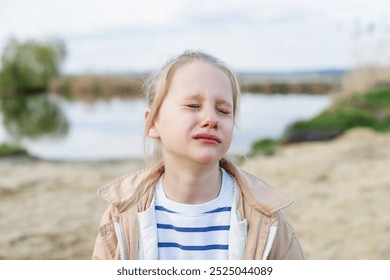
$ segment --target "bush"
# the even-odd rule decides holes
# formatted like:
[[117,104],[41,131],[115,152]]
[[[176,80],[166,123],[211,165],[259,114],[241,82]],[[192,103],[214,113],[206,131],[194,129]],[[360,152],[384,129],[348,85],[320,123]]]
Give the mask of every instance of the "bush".
[[297,142],[296,139],[310,139],[310,134],[315,134],[323,137],[315,140],[326,140],[336,136],[351,128],[358,127],[368,127],[378,131],[390,131],[390,88],[381,88],[369,92],[363,95],[353,95],[341,100],[331,108],[323,112],[317,116],[309,120],[302,120],[295,123],[286,130],[282,138],[285,143]]
[[28,154],[26,150],[23,148],[19,146],[5,143],[1,143],[3,144],[0,144],[0,156],[13,155],[17,155],[15,154],[22,155],[26,155]]
[[274,140],[269,138],[264,138],[266,139],[261,139],[255,142],[251,145],[251,154],[258,154],[258,153],[269,156],[275,154],[278,144],[278,142]]

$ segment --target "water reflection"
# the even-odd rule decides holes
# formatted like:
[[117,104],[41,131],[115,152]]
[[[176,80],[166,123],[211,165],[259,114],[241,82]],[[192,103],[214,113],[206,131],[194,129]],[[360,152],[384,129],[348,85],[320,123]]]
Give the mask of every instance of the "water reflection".
[[7,132],[12,141],[19,142],[23,139],[30,139],[35,140],[43,137],[54,138],[62,138],[67,136],[69,128],[68,122],[60,107],[50,96],[43,94],[29,96],[23,95],[14,94],[10,95],[0,95],[0,108],[2,115],[3,126]]
[[[78,100],[71,100],[49,95],[26,97],[1,97],[0,103],[3,114],[3,125],[0,125],[0,144],[9,133],[15,138],[23,138],[21,143],[31,155],[44,159],[57,160],[92,160],[134,158],[143,158],[143,116],[147,105],[144,99],[133,99],[115,98],[108,100],[96,100],[92,103]],[[303,95],[277,95],[243,94],[239,103],[238,118],[230,153],[235,154],[247,154],[253,141],[263,137],[272,138],[279,137],[288,124],[294,121],[312,117],[324,109],[329,103],[329,96]],[[59,141],[53,141],[50,137],[64,137]]]

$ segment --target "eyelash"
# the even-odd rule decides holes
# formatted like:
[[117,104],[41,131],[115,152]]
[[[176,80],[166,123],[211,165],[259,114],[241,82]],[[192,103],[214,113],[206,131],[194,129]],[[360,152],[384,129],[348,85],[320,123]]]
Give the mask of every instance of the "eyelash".
[[[200,105],[196,104],[190,104],[186,105],[186,106],[192,109],[199,109],[200,107]],[[220,109],[217,108],[217,110],[221,113],[227,115],[231,113],[228,110]]]
[[226,115],[230,114],[230,112],[226,110],[218,109],[218,111]]
[[196,104],[188,104],[187,107],[192,108],[196,108],[194,109],[200,108],[200,105]]

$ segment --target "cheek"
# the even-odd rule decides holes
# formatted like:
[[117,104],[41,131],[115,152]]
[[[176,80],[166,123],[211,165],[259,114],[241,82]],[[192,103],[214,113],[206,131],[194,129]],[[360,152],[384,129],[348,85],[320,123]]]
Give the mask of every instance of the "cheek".
[[224,123],[224,125],[225,129],[224,129],[226,134],[228,134],[232,135],[233,133],[234,128],[234,124],[233,120],[229,120],[231,119],[227,120]]
[[233,136],[233,128],[231,129],[227,132],[227,136],[226,136],[229,140],[231,143]]
[[189,122],[188,119],[187,119],[181,115],[178,114],[173,111],[166,110],[160,112],[160,116],[159,120],[155,123],[157,128],[160,133],[161,134],[166,136],[164,137],[173,137],[184,130]]

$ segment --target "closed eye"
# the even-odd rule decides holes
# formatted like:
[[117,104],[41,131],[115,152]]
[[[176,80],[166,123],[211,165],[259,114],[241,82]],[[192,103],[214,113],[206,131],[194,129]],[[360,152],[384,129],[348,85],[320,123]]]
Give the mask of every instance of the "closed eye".
[[223,114],[227,114],[226,115],[230,114],[230,111],[222,108],[217,108],[217,112],[218,111]]
[[200,108],[200,105],[198,104],[187,104],[186,106],[190,108],[192,108],[196,109]]

